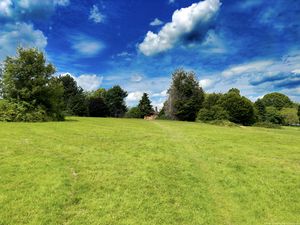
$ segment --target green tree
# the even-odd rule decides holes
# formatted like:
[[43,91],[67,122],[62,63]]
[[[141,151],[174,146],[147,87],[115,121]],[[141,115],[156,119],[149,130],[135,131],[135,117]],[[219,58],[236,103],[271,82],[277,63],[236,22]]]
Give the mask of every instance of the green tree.
[[282,124],[284,123],[284,119],[282,115],[281,115],[279,110],[273,106],[268,106],[270,107],[266,107],[266,116],[265,114],[266,121],[271,123],[278,124]]
[[143,118],[145,117],[143,116],[148,116],[154,113],[154,110],[151,104],[151,102],[149,98],[147,93],[144,93],[138,105],[138,108],[140,112],[140,116]]
[[266,107],[264,103],[261,99],[257,99],[257,100],[254,104],[255,111],[257,115],[257,119],[260,123],[261,122],[265,121]]
[[110,116],[115,117],[123,117],[127,110],[126,104],[125,103],[125,99],[127,96],[127,92],[123,90],[119,85],[113,87],[108,90],[107,91],[105,95],[105,100],[107,104],[109,110]]
[[109,109],[107,105],[105,97],[106,95],[106,91],[104,88],[100,88],[95,91],[90,92],[88,97],[89,101],[88,99],[89,116],[94,117],[105,117],[109,116]]
[[44,111],[48,119],[55,120],[63,120],[62,109],[62,102],[63,88],[58,79],[53,76],[55,69],[52,64],[46,64],[46,60],[44,57],[43,53],[33,48],[30,49],[18,48],[16,57],[7,57],[4,63],[4,68],[2,78],[2,92],[3,98],[11,102],[15,102],[24,106],[28,112],[33,111],[38,108]]
[[140,109],[138,108],[140,107],[133,107],[131,108],[126,112],[125,117],[130,118],[142,118]]
[[171,86],[168,91],[169,96],[167,102],[165,109],[165,113],[167,118],[186,121],[195,121],[197,114],[203,103],[204,99],[204,91],[199,85],[193,72],[186,72],[183,70],[176,70],[173,74],[172,82]]
[[293,103],[289,98],[289,97],[281,93],[275,92],[274,93],[270,93],[266,95],[262,98],[262,101],[266,107],[271,106],[275,107],[279,110],[280,110],[285,107],[287,108],[292,107],[293,107]]
[[244,125],[250,125],[254,123],[255,122],[254,115],[254,110],[252,102],[248,99],[244,97],[240,96],[239,91],[237,93],[236,89],[237,90],[236,88],[235,91],[230,91],[221,97],[219,101],[220,105],[228,112],[229,118],[230,121],[236,123]]
[[282,110],[281,108],[280,114],[282,115],[283,119],[283,124],[286,125],[298,124],[299,123],[299,119],[297,113],[297,109],[295,108],[283,108]]
[[227,112],[221,106],[215,105],[209,108],[203,108],[199,111],[197,119],[206,122],[206,121],[221,120],[228,120],[229,116]]
[[222,94],[218,93],[210,93],[212,94],[207,94],[205,95],[205,99],[203,103],[203,108],[207,109],[211,109],[210,108],[217,105],[219,100],[222,96]]
[[86,116],[87,116],[88,112],[87,105],[87,101],[86,96],[82,88],[77,85],[77,83],[73,77],[69,74],[65,75],[63,75],[58,78],[59,80],[62,84],[64,88],[64,92],[63,96],[64,102],[64,110],[67,115]]

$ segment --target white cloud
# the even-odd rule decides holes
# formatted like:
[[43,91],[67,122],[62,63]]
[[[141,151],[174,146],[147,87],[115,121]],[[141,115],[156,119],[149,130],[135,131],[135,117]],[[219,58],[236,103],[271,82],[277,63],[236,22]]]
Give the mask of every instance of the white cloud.
[[169,0],[169,4],[171,4],[175,3],[175,0]]
[[1,15],[7,17],[11,16],[12,10],[11,12],[12,2],[11,0],[2,0],[0,3],[0,18],[1,16]]
[[92,57],[97,55],[104,49],[104,45],[102,42],[95,39],[94,38],[83,35],[75,35],[71,37],[72,47],[75,50],[82,56],[85,57]]
[[150,24],[150,26],[159,26],[163,24],[163,22],[157,18],[155,18]]
[[290,72],[292,72],[292,73],[296,74],[300,74],[300,69],[296,69]]
[[94,74],[84,74],[77,76],[73,75],[70,73],[62,73],[61,76],[69,75],[74,78],[74,79],[77,83],[77,85],[81,87],[86,91],[90,91],[97,90],[100,86],[102,84],[103,78],[102,76],[98,76]]
[[47,43],[47,39],[44,35],[41,30],[35,30],[32,24],[22,23],[17,23],[15,24],[5,24],[2,28],[1,26],[0,35],[0,61],[2,60],[7,56],[15,55],[16,51],[17,46],[28,47],[36,47],[42,50],[46,47]]
[[135,92],[130,92],[127,97],[126,100],[127,102],[131,102],[140,100],[143,94],[143,92],[137,91]]
[[102,14],[101,13],[96,5],[93,5],[93,6],[90,11],[89,19],[94,21],[94,23],[99,23],[103,22],[104,18],[104,15]]
[[206,0],[198,3],[195,3],[190,6],[186,8],[182,8],[174,12],[172,18],[172,22],[165,24],[161,30],[156,34],[151,31],[148,32],[143,42],[139,45],[139,49],[144,55],[149,56],[172,49],[176,44],[187,39],[200,39],[204,37],[209,29],[214,20],[214,19],[218,12],[221,5],[220,0]]
[[133,55],[125,51],[122,52],[118,53],[117,56],[120,57],[129,57]]
[[204,89],[209,89],[214,84],[213,80],[209,79],[203,79],[199,81],[200,86]]
[[267,61],[258,61],[247,63],[245,64],[232,66],[232,67],[222,72],[222,76],[227,77],[231,77],[235,75],[239,75],[245,73],[252,73],[259,72],[266,69],[267,68],[274,63],[270,60]]

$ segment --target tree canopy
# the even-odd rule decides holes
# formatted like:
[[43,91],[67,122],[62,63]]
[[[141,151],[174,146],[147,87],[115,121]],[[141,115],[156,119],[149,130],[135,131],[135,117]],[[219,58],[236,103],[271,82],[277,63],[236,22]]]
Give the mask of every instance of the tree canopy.
[[187,121],[195,121],[197,114],[201,107],[203,103],[204,99],[204,90],[200,87],[198,82],[193,72],[188,72],[181,70],[176,70],[173,74],[172,82],[171,86],[168,91],[169,96],[166,104],[165,111],[167,117],[173,119]]
[[143,93],[143,95],[138,105],[139,113],[140,111],[140,115],[143,119],[146,116],[148,116],[154,113],[153,106],[152,108],[151,102],[149,98],[147,93]]

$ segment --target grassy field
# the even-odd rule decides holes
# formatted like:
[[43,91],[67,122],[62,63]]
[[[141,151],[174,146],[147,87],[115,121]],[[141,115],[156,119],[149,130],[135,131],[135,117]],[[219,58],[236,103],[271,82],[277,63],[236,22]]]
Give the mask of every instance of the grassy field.
[[0,123],[0,224],[133,224],[217,224],[300,224],[300,128],[269,129],[248,127],[220,127],[198,123],[115,119],[70,118],[69,121],[56,123]]

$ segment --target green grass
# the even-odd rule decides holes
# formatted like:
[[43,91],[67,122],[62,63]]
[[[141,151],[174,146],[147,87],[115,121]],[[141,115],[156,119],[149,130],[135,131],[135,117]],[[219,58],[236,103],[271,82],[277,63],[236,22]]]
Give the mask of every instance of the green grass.
[[160,224],[276,224],[300,224],[300,128],[269,129],[250,127],[221,127],[198,123],[117,119],[72,118],[68,121],[55,123],[0,123],[0,224],[123,224],[149,225]]

